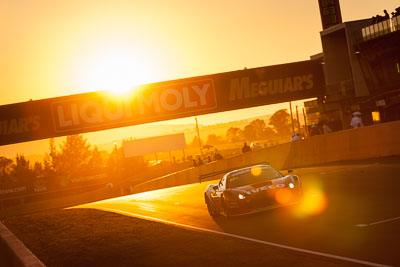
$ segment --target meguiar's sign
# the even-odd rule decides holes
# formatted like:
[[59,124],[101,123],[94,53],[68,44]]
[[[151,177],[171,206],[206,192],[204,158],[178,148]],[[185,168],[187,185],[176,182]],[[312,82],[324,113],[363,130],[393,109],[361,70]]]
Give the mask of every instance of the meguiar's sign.
[[142,124],[158,121],[257,106],[296,100],[319,96],[324,93],[324,80],[322,67],[318,62],[312,61],[299,62],[223,73],[182,79],[149,84],[138,87],[131,95],[119,98],[110,96],[107,92],[87,93],[0,106],[0,145],[101,130],[125,126]]

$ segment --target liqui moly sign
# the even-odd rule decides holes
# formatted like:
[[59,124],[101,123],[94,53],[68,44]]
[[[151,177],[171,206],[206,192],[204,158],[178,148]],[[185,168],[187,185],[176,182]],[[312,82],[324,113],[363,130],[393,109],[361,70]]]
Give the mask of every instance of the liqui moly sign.
[[52,114],[54,122],[54,130],[57,132],[68,132],[80,129],[88,129],[93,128],[128,124],[147,121],[154,119],[159,120],[186,114],[191,114],[214,109],[217,107],[215,90],[212,79],[181,83],[162,86],[140,88],[129,96],[123,98],[119,98],[103,96],[97,96],[85,99],[83,98],[64,100],[52,103]]

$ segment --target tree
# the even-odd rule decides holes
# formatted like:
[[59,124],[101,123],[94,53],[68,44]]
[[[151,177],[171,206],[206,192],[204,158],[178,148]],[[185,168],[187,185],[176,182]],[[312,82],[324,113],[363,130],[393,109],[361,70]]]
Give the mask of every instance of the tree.
[[96,146],[92,151],[91,146],[83,136],[84,135],[72,135],[66,137],[66,140],[60,145],[60,149],[57,149],[53,139],[50,139],[50,144],[49,153],[46,155],[44,163],[44,172],[48,175],[65,175],[79,173],[79,172],[95,168],[103,167],[103,160]]
[[116,174],[118,170],[118,168],[117,164],[120,157],[119,151],[118,151],[117,147],[114,147],[108,158],[106,165],[106,167],[109,173],[112,175]]
[[31,169],[29,161],[22,154],[20,155],[17,154],[16,159],[16,163],[17,164],[13,165],[12,176],[16,181],[16,182],[20,182],[26,184],[32,182],[34,176],[33,173],[33,169]]
[[33,169],[33,173],[35,178],[40,178],[44,176],[44,171],[43,164],[39,162],[35,162]]
[[45,153],[44,164],[44,171],[47,176],[50,176],[60,171],[61,167],[61,162],[60,153],[57,149],[54,138],[49,139],[49,153]]
[[229,142],[236,142],[240,141],[243,137],[243,131],[239,128],[235,127],[231,127],[227,130],[226,134],[226,138],[227,138]]
[[61,169],[63,173],[76,173],[83,170],[87,168],[91,155],[90,144],[87,143],[87,139],[84,138],[83,135],[72,135],[66,137],[66,139],[61,147],[61,151],[60,155],[62,168]]
[[290,135],[291,130],[290,129],[290,116],[287,110],[288,109],[283,109],[276,111],[270,118],[269,123],[273,128],[277,134],[284,136]]
[[262,139],[263,137],[265,127],[266,129],[266,124],[264,120],[260,119],[255,119],[249,124],[252,126],[253,126],[255,137],[255,139]]
[[97,146],[94,146],[93,150],[91,151],[91,155],[89,160],[88,163],[88,168],[92,170],[99,169],[99,168],[103,168],[104,161],[102,156],[100,152],[98,150]]
[[0,156],[0,183],[6,183],[11,181],[11,173],[13,166],[13,162],[12,160],[2,156]]
[[271,138],[273,137],[275,133],[272,128],[268,127],[266,127],[263,132],[263,138]]
[[[195,136],[194,137],[190,146],[191,147],[196,148],[194,147],[199,147],[199,143],[197,135]],[[203,140],[200,139],[201,145],[202,147],[204,143]]]
[[222,142],[222,137],[218,136],[215,134],[209,134],[207,137],[206,145],[213,145],[211,146],[219,144]]
[[255,127],[253,125],[249,124],[250,125],[246,125],[243,131],[244,139],[247,140],[251,141],[256,140],[256,136]]

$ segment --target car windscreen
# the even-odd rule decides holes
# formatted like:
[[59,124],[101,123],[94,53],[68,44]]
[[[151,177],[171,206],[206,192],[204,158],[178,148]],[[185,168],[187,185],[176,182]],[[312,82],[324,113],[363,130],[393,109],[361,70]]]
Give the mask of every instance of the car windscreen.
[[283,177],[281,173],[276,170],[267,168],[261,168],[257,171],[251,171],[251,169],[246,169],[232,174],[228,176],[227,183],[227,188],[234,188],[256,183],[272,180],[278,178]]

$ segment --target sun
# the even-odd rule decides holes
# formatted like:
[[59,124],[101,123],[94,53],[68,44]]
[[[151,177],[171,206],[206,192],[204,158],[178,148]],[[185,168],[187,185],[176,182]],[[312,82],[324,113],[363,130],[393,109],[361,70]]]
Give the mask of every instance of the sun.
[[145,49],[140,49],[122,44],[114,44],[98,48],[83,56],[79,74],[81,82],[86,88],[85,89],[89,91],[107,91],[116,95],[121,95],[130,93],[139,85],[151,82],[156,80],[158,75],[157,70],[157,63],[149,51]]

